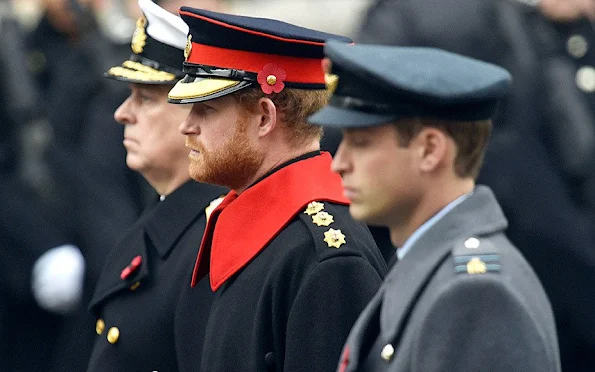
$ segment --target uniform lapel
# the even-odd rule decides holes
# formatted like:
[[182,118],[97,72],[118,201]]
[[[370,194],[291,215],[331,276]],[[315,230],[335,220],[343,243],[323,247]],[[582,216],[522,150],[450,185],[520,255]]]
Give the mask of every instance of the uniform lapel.
[[[203,215],[205,209],[211,201],[227,191],[225,189],[215,186],[188,181],[171,194],[163,201],[158,203],[138,220],[122,239],[118,241],[106,261],[89,307],[92,312],[96,312],[99,305],[116,293],[123,290],[128,291],[134,284],[143,280],[150,276],[148,246],[149,240],[161,259],[165,259],[187,228]],[[131,271],[129,275],[122,279],[122,270],[129,266],[134,258],[141,256],[141,265]],[[196,249],[198,250],[200,242],[196,242]]]
[[[93,297],[90,302],[89,307],[90,311],[95,313],[100,305],[111,296],[116,293],[123,290],[128,290],[135,283],[147,278],[149,274],[148,258],[144,238],[144,232],[142,228],[143,218],[132,227],[124,237],[117,242],[107,259],[99,278]],[[140,266],[131,271],[129,275],[123,278],[122,275],[123,270],[130,265],[133,259],[140,256],[141,260]]]
[[506,220],[491,191],[487,187],[478,186],[470,196],[441,219],[424,234],[412,247],[408,254],[396,265],[392,268],[385,279],[386,287],[380,317],[381,337],[388,342],[398,343],[397,339],[418,297],[438,267],[449,255],[455,242],[467,237],[483,235],[506,229],[507,224]]

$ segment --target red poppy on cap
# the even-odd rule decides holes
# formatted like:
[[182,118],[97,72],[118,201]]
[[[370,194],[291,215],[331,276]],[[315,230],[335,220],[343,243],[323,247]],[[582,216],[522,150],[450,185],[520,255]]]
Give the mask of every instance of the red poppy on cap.
[[272,63],[267,63],[263,68],[257,75],[257,80],[265,94],[280,93],[284,89],[285,85],[283,81],[286,79],[286,71]]

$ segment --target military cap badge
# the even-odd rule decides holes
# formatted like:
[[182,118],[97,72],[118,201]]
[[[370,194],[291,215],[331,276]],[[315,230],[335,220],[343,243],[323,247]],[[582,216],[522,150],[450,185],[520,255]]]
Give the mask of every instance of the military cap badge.
[[143,16],[137,19],[135,28],[130,45],[133,52],[129,59],[116,66],[111,67],[103,76],[123,82],[145,84],[160,84],[173,85],[185,75],[181,69],[184,61],[182,52],[185,48],[188,31],[188,27],[181,18],[165,10],[151,0],[137,0]]
[[131,44],[131,48],[134,53],[138,54],[142,53],[146,44],[147,36],[145,30],[147,23],[146,17],[142,16],[137,20],[136,24],[136,28],[133,34]]
[[325,83],[326,87],[330,94],[334,93],[337,87],[339,79],[338,75],[334,74],[331,73],[332,69],[332,63],[330,59],[325,57],[322,61],[322,66],[323,70],[325,73]]
[[192,36],[190,33],[187,38],[187,41],[186,46],[184,50],[184,56],[186,61],[187,61],[190,55],[192,48]]

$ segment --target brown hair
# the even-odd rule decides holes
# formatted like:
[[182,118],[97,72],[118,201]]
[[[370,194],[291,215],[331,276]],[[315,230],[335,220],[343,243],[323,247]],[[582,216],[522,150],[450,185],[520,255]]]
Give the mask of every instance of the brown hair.
[[395,123],[399,146],[407,147],[413,138],[419,134],[424,127],[433,127],[441,130],[453,139],[457,147],[454,170],[456,175],[463,178],[468,177],[477,178],[481,167],[491,132],[492,126],[491,120],[465,121],[455,121],[426,118],[403,119]]
[[248,88],[238,92],[233,95],[237,102],[246,110],[250,112],[254,112],[258,100],[264,97],[270,98],[275,105],[280,116],[282,124],[288,129],[288,139],[292,145],[298,146],[313,139],[321,140],[322,134],[322,127],[307,123],[307,118],[326,105],[329,98],[329,94],[327,90],[312,90],[285,88],[279,93],[274,93],[267,95],[258,88]]

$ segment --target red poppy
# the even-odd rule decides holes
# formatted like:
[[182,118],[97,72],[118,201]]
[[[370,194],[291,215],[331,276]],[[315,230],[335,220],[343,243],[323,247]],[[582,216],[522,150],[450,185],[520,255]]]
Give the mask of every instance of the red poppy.
[[349,345],[346,345],[340,360],[340,365],[339,370],[340,372],[344,372],[346,369],[349,363],[350,352]]
[[129,265],[123,269],[120,276],[122,280],[124,280],[130,276],[130,274],[139,268],[142,262],[142,256],[139,255],[134,257]]
[[284,89],[285,85],[283,81],[286,79],[286,74],[285,70],[279,67],[272,63],[267,63],[263,68],[257,75],[257,80],[265,94],[280,93]]

